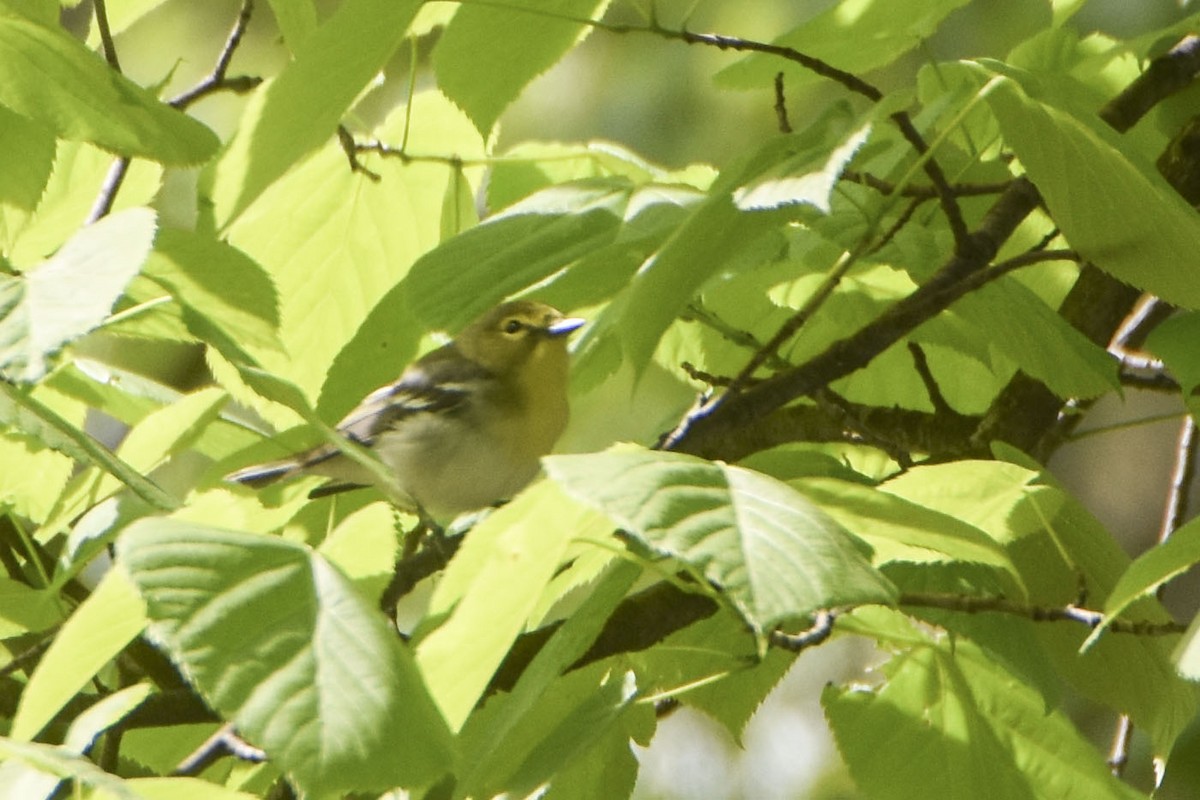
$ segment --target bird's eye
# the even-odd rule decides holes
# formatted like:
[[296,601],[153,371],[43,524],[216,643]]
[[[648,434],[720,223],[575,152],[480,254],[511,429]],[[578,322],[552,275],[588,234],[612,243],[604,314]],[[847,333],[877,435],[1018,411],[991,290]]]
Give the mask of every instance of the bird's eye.
[[521,330],[523,326],[519,320],[515,319],[510,319],[505,324],[503,329],[506,334],[514,334]]

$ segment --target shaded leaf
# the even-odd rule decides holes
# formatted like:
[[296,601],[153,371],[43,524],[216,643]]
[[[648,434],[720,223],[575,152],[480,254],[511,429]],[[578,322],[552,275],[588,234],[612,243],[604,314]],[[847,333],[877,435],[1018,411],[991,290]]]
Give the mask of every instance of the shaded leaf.
[[1164,542],[1145,551],[1127,567],[1110,592],[1104,604],[1105,622],[1093,633],[1094,637],[1109,623],[1139,599],[1148,596],[1168,581],[1184,573],[1200,561],[1200,519],[1194,519],[1178,529]]
[[1092,398],[1118,388],[1117,361],[1102,348],[1092,342],[1018,281],[1005,277],[959,299],[948,313],[960,316],[984,332],[992,346],[1015,362],[1027,373],[1042,382],[1060,397]]
[[101,58],[60,28],[41,25],[0,8],[0,103],[27,117],[47,124],[63,139],[90,141],[117,154],[142,157],[170,164],[196,164],[216,153],[219,142],[215,134],[202,124],[158,100],[151,93],[106,66]]
[[279,318],[278,297],[273,283],[262,267],[237,249],[220,241],[177,229],[161,229],[142,273],[167,291],[183,307],[183,318],[192,334],[227,353],[246,358],[245,347],[278,351],[283,348],[278,336]]
[[139,683],[119,690],[102,698],[74,719],[67,731],[63,744],[67,749],[81,754],[87,751],[98,736],[113,726],[143,703],[153,690],[149,683]]
[[1200,309],[1200,275],[1179,265],[1188,264],[1200,247],[1200,217],[1149,164],[1143,164],[1125,150],[1118,135],[1098,122],[1085,122],[1058,106],[1039,101],[1034,78],[1008,70],[990,80],[982,92],[999,120],[1007,145],[1013,149],[1044,199],[1055,222],[1068,240],[1086,259],[1117,278],[1180,305]]
[[1173,375],[1179,382],[1185,395],[1190,395],[1200,383],[1200,312],[1183,312],[1174,315],[1157,325],[1147,338],[1146,347],[1163,360]]
[[[754,180],[735,189],[733,195],[736,206],[743,210],[768,209],[790,204],[807,204],[824,213],[829,213],[832,192],[845,167],[863,145],[872,131],[869,123],[851,134],[841,145],[827,153],[823,150],[803,152],[799,155],[776,163],[767,173],[757,176]],[[824,156],[824,162],[817,161],[814,157]]]
[[501,7],[466,4],[450,19],[434,50],[434,68],[440,88],[469,115],[482,135],[487,136],[502,112],[528,83],[551,66],[590,31],[591,27],[574,20],[599,17],[609,0],[516,0]]
[[567,265],[612,242],[618,234],[629,202],[632,188],[625,180],[603,179],[551,187],[529,197],[487,221],[439,245],[416,261],[403,285],[410,307],[430,328],[457,331],[501,300],[547,278]]
[[[913,635],[922,640],[899,651],[882,667],[887,680],[879,687],[826,688],[821,699],[840,751],[858,786],[878,800],[922,800],[929,797],[985,797],[1000,800],[1090,800],[1101,797],[1134,799],[1145,797],[1111,775],[1103,758],[1059,710],[1047,712],[1042,695],[1016,678],[974,643],[960,638],[928,639],[913,628]],[[870,609],[869,617],[891,615],[881,609]]]

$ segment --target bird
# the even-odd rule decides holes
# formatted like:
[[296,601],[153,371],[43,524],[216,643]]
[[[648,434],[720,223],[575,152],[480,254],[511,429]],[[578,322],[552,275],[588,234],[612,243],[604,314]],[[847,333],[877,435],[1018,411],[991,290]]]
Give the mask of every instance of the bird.
[[392,481],[381,486],[371,473],[331,444],[323,444],[277,461],[249,466],[225,476],[228,481],[257,488],[300,474],[318,474],[348,485],[377,485],[393,504],[419,514],[422,519],[445,519],[509,499],[536,477],[542,456],[550,452],[568,422],[568,336],[586,322],[566,315],[548,305],[526,299],[502,303],[473,320],[454,340],[424,355],[405,369],[397,380],[372,392],[336,426],[342,435],[374,452],[388,469]]

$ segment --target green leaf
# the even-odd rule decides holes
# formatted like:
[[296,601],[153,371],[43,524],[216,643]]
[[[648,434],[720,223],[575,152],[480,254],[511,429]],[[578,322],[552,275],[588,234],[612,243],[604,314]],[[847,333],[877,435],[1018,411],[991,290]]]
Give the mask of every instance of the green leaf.
[[[631,704],[636,695],[635,674],[600,663],[554,678],[545,675],[536,692],[527,692],[516,708],[499,695],[472,716],[462,735],[465,756],[479,750],[488,757],[482,762],[471,762],[469,775],[459,787],[457,797],[527,797],[544,784],[556,785],[558,776],[579,766],[581,762],[611,756],[610,737],[618,736],[627,754],[630,746],[628,728],[635,724],[638,716],[652,713],[652,709]],[[485,741],[490,731],[504,732],[501,740]],[[571,798],[591,795],[567,794]],[[613,796],[610,785],[608,794],[600,796]]]
[[[0,245],[11,262],[22,269],[31,268],[59,250],[88,220],[98,192],[113,164],[112,155],[90,144],[59,139],[56,145],[52,170],[33,212],[11,210],[0,206]],[[137,159],[130,164],[113,204],[113,212],[152,205],[160,188],[164,167],[152,161]]]
[[395,509],[383,502],[374,502],[345,517],[323,540],[318,551],[351,580],[364,597],[380,597],[392,578],[398,548]]
[[[147,476],[172,456],[187,451],[206,428],[214,422],[228,402],[228,395],[219,387],[209,387],[180,397],[178,401],[153,411],[134,425],[122,441],[116,454],[123,464]],[[98,513],[97,501],[110,497],[123,487],[120,478],[97,470],[91,475],[82,475],[76,478],[71,489],[61,497],[54,517],[45,524],[49,531],[68,524],[86,512]],[[101,525],[94,529],[95,537],[84,533],[92,526],[76,525],[62,558],[67,563],[56,579],[57,585],[61,585],[80,570],[119,527],[116,523],[132,515],[141,516],[145,511],[144,507],[118,508],[111,509],[112,525]]]
[[438,41],[433,60],[439,86],[457,104],[467,112],[482,135],[487,136],[502,112],[529,82],[550,67],[592,30],[577,20],[598,18],[609,0],[515,0],[500,7],[466,4],[455,13]]
[[1053,491],[1038,484],[1039,474],[1014,464],[996,461],[965,461],[955,463],[918,466],[887,482],[888,492],[924,507],[951,517],[984,531],[991,538],[1003,545],[1045,531],[1045,519],[1039,512],[1051,517],[1062,504]]
[[738,611],[757,634],[770,630],[784,620],[800,618],[822,608],[870,603],[892,603],[896,589],[867,563],[864,546],[795,490],[772,478],[741,468],[682,455],[625,448],[590,455],[546,457],[546,472],[570,494],[601,511],[653,549],[689,563],[724,591]]
[[425,324],[434,329],[459,330],[498,301],[536,284],[573,262],[612,242],[618,234],[630,198],[631,187],[623,180],[595,180],[550,188],[530,197],[480,225],[450,239],[417,260],[404,284],[410,307]]
[[10,734],[16,740],[28,741],[38,734],[75,695],[146,626],[145,605],[121,570],[110,570],[89,597],[80,605],[63,626],[40,661],[21,696]]
[[[1077,602],[1081,587],[1092,604],[1101,606],[1130,562],[1109,531],[1062,490],[1044,484],[1042,476],[1018,466],[1000,462],[962,461],[951,464],[918,467],[888,483],[890,490],[913,501],[975,525],[1006,546],[1028,592],[1028,602],[1035,605],[1059,606]],[[1150,736],[1157,754],[1166,754],[1197,708],[1196,690],[1177,677],[1170,658],[1171,643],[1162,637],[1104,636],[1084,653],[1079,651],[1089,631],[1076,623],[1037,624],[1033,630],[1053,662],[1058,675],[1086,697],[1131,716],[1136,726]],[[1152,605],[1141,617],[1156,621],[1169,619],[1162,609]]]
[[430,602],[429,617],[449,613],[449,619],[420,641],[415,655],[431,691],[453,731],[459,730],[483,693],[556,571],[571,534],[590,514],[564,498],[554,485],[545,482],[535,485],[472,529],[439,583]]
[[[538,709],[541,719],[537,720],[537,746],[523,755],[523,759],[513,764],[514,772],[502,785],[514,786],[514,796],[529,796],[560,771],[588,758],[590,750],[602,742],[610,731],[619,724],[636,696],[637,690],[634,673],[629,672],[591,670],[590,675],[603,674],[600,685],[560,694],[551,690],[546,692]],[[568,679],[557,683],[567,686],[574,681]]]
[[1191,394],[1200,382],[1200,312],[1182,312],[1172,316],[1155,327],[1147,339],[1146,347],[1163,360],[1173,376],[1179,381],[1185,397]]
[[[340,5],[325,23],[304,38],[291,61],[275,79],[263,85],[250,100],[237,131],[217,166],[213,188],[213,200],[218,226],[224,228],[300,159],[323,143],[334,149],[332,138],[337,125],[358,94],[381,69],[396,48],[421,4],[420,0],[348,0]],[[345,169],[344,155],[339,155]]]
[[176,777],[156,777],[130,778],[125,781],[125,785],[134,791],[140,800],[254,800],[261,798],[261,794],[235,790],[215,784],[204,778]]
[[[241,342],[262,367],[294,382],[312,402],[321,394],[321,410],[338,406],[334,414],[347,411],[368,392],[395,378],[413,353],[421,332],[407,309],[384,320],[370,332],[377,335],[391,327],[387,350],[380,351],[378,339],[357,339],[361,325],[381,299],[407,274],[414,261],[440,239],[442,195],[453,170],[448,164],[420,161],[404,164],[398,159],[364,155],[364,165],[381,176],[379,183],[349,170],[344,153],[332,146],[312,155],[269,189],[230,229],[228,241],[254,259],[268,273],[278,295],[280,349]],[[408,144],[426,151],[451,148],[466,159],[483,155],[483,144],[467,119],[437,92],[423,92],[412,100],[413,127]],[[407,109],[401,108],[391,114],[375,135],[386,141],[402,138]],[[338,356],[352,362],[339,377],[348,382],[326,385],[331,364]],[[362,349],[355,354],[341,353],[353,339]],[[466,174],[476,181],[482,172],[475,168]],[[286,422],[266,412],[275,424]]]
[[[905,53],[920,46],[923,40],[931,36],[945,17],[958,8],[967,4],[968,0],[847,0],[839,3],[774,40],[771,44],[793,48],[838,68],[860,75],[891,63]],[[820,75],[773,55],[753,54],[717,74],[717,83],[736,88],[766,89],[781,68],[785,73],[785,85],[789,90],[823,80]]]
[[20,114],[48,125],[63,139],[88,141],[118,154],[145,158],[169,164],[198,164],[216,153],[219,142],[215,134],[202,124],[156,99],[151,93],[109,68],[98,54],[88,51],[84,45],[56,26],[48,28],[8,12],[0,11],[0,103]]
[[[16,423],[24,415],[26,424],[32,423],[35,428],[43,424],[13,405],[10,392],[20,393],[13,387],[0,387],[0,501],[21,516],[36,522],[45,520],[57,503],[60,495],[77,466],[72,458],[47,446],[41,438],[18,427]],[[88,412],[86,405],[56,392],[44,383],[34,387],[27,396],[52,411],[63,425],[81,428]]]
[[49,447],[84,463],[97,466],[116,477],[150,505],[161,510],[173,510],[179,505],[177,501],[131,466],[115,456],[80,428],[64,419],[32,395],[21,391],[5,381],[0,381],[0,422],[32,437]]
[[5,180],[0,183],[0,204],[9,204],[25,210],[32,210],[40,199],[50,175],[55,152],[55,140],[52,132],[45,126],[0,106],[0,172],[5,175]]
[[763,235],[783,222],[780,212],[745,212],[738,209],[729,194],[721,192],[694,207],[686,220],[671,232],[663,245],[638,271],[629,284],[625,302],[616,309],[615,324],[622,333],[621,345],[628,359],[639,372],[645,368],[664,333],[679,316],[706,280],[724,269],[732,269],[739,259],[756,256],[754,247]]
[[318,27],[318,16],[313,0],[268,0],[280,32],[291,51],[295,53]]
[[[272,537],[224,530],[167,519],[145,519],[130,526],[118,541],[118,557],[147,601],[152,634],[182,668],[207,701],[245,736],[262,747],[308,791],[317,794],[426,784],[450,767],[450,737],[408,653],[381,617],[324,558],[302,545]],[[257,657],[246,659],[246,647],[253,647]]]
[[79,231],[50,259],[21,277],[11,278],[0,275],[0,370],[11,379],[28,382],[41,378],[48,371],[47,359],[64,345],[82,336],[99,325],[145,260],[155,235],[156,217],[150,209],[134,209],[113,214]]
[[461,734],[463,763],[469,765],[460,782],[466,796],[495,796],[506,790],[513,791],[511,779],[522,759],[538,743],[546,739],[544,724],[546,691],[592,644],[611,614],[642,572],[630,562],[618,561],[599,581],[582,605],[567,618],[524,671],[512,691],[489,698],[486,713],[471,715]]
[[733,197],[738,208],[744,210],[759,210],[794,204],[807,204],[826,214],[830,212],[832,191],[846,166],[864,144],[871,133],[871,124],[867,123],[849,135],[843,143],[830,152],[823,148],[805,149],[798,155],[778,161],[766,172],[734,190]]
[[1055,105],[1039,101],[1035,79],[1015,73],[993,77],[982,91],[997,117],[1006,140],[1041,193],[1054,220],[1072,246],[1089,261],[1123,281],[1153,293],[1170,302],[1192,308],[1200,308],[1200,277],[1175,265],[1187,263],[1200,248],[1200,217],[1149,164],[1143,164],[1124,149],[1119,135],[1097,122],[1087,123]]
[[67,731],[63,744],[67,749],[81,754],[87,751],[98,736],[113,726],[143,703],[153,690],[149,683],[139,683],[119,690],[102,698],[74,719]]
[[741,622],[732,612],[722,609],[715,614],[678,631],[648,650],[624,656],[634,665],[645,694],[655,697],[675,697],[688,706],[702,711],[725,727],[736,743],[745,748],[744,734],[747,724],[795,661],[798,655],[781,648],[771,648],[762,656]]
[[984,332],[992,346],[1011,359],[1027,373],[1042,382],[1060,397],[1093,398],[1118,388],[1117,361],[1102,348],[1091,342],[1021,283],[1006,276],[966,295],[955,303],[949,313],[960,317]]
[[0,736],[0,790],[8,797],[34,798],[51,796],[60,780],[70,779],[85,787],[93,787],[106,793],[107,797],[116,800],[145,800],[120,778],[102,769],[90,760],[72,752],[61,746],[21,741]]
[[154,248],[143,269],[143,274],[167,291],[183,307],[183,319],[192,333],[227,354],[246,358],[245,347],[280,352],[278,296],[273,283],[262,267],[237,249],[223,242],[181,230],[164,228],[159,232]]
[[1164,542],[1144,552],[1127,567],[1106,599],[1104,607],[1106,623],[1118,616],[1139,598],[1149,595],[1171,579],[1185,572],[1200,561],[1200,519],[1194,519],[1178,529]]
[[1015,568],[1001,545],[971,524],[888,493],[886,484],[878,488],[841,480],[811,478],[794,483],[795,488],[840,524],[872,546],[877,564],[889,561],[964,561],[990,565],[1004,570],[1019,581]]
[[502,153],[492,165],[486,188],[489,208],[502,209],[533,193],[556,185],[596,178],[625,178],[635,187],[653,183],[662,186],[673,184],[691,186],[701,191],[708,189],[717,173],[711,166],[695,164],[678,171],[670,171],[651,163],[616,142],[594,140],[582,143],[542,142],[520,142]]
[[0,639],[7,639],[26,633],[36,633],[47,629],[59,622],[63,616],[56,594],[44,589],[35,589],[24,583],[5,577],[0,577]]
[[901,650],[884,665],[885,682],[879,687],[826,688],[821,700],[840,751],[859,788],[878,800],[915,800],[933,797],[985,797],[997,800],[1089,800],[1096,798],[1145,798],[1112,775],[1102,757],[1059,710],[1047,712],[1042,695],[1016,678],[974,643],[958,637],[933,640],[919,634],[923,642]]

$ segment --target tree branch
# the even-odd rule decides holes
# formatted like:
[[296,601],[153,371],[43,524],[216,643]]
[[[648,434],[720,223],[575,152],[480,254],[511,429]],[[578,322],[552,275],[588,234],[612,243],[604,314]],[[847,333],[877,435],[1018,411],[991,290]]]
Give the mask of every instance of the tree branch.
[[[986,267],[992,256],[1040,201],[1040,196],[1027,180],[1019,179],[1003,192],[987,213],[973,236],[977,243],[966,255],[956,254],[923,285],[888,308],[874,320],[847,337],[832,344],[823,352],[798,367],[782,372],[739,394],[728,392],[681,424],[666,446],[695,454],[721,457],[709,444],[726,430],[743,428],[795,399],[802,397],[862,367],[919,325],[939,313],[960,297],[1004,273],[1004,269],[989,271]],[[1005,267],[1014,268],[1024,261]]]
[[[1105,618],[1103,613],[1071,604],[1063,606],[1039,606],[1012,601],[1002,597],[986,597],[946,594],[922,593],[902,594],[898,602],[899,606],[931,608],[964,613],[983,613],[996,612],[1025,618],[1035,622],[1049,622],[1064,621],[1073,622],[1094,629],[1100,626]],[[1156,622],[1145,620],[1114,619],[1108,623],[1107,630],[1113,633],[1146,636],[1161,636],[1181,634],[1187,630],[1187,626],[1176,622]]]
[[1130,129],[1159,102],[1189,86],[1200,71],[1200,37],[1188,34],[1165,54],[1151,61],[1146,70],[1100,110],[1099,116],[1118,132],[1124,133]]
[[260,77],[244,75],[228,78],[227,73],[232,59],[244,36],[253,12],[254,0],[244,0],[240,12],[218,56],[217,61],[211,73],[190,89],[169,100],[168,104],[180,110],[185,109],[202,98],[217,91],[227,90],[241,94],[252,90],[263,81]]

